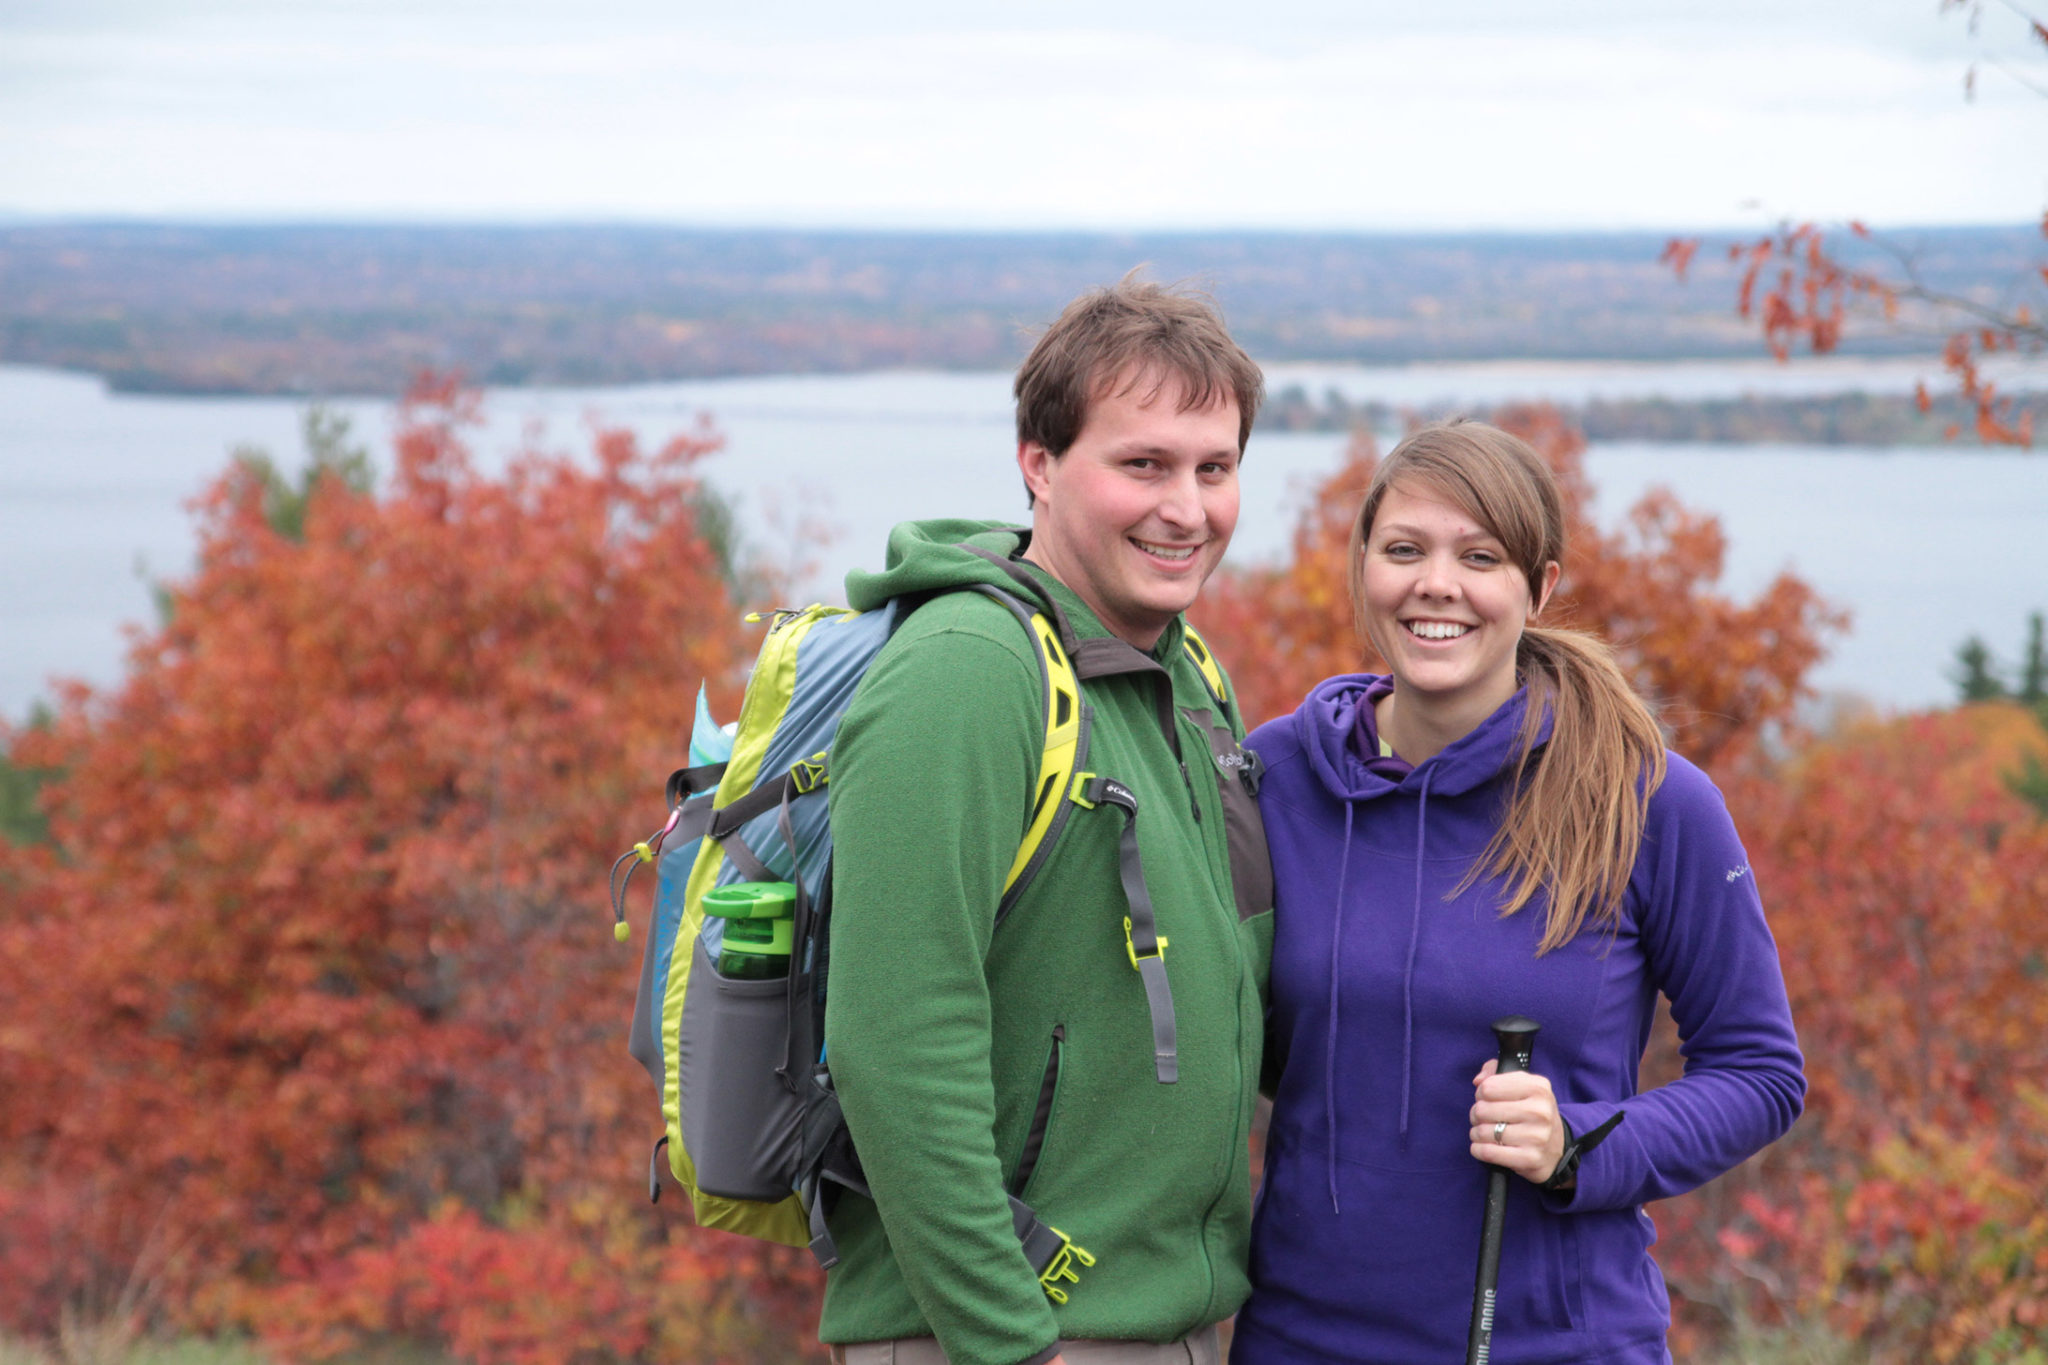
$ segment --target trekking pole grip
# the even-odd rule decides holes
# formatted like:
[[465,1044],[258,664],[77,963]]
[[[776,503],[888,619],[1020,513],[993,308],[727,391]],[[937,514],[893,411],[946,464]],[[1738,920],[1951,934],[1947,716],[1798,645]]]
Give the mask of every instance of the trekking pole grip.
[[[1510,1173],[1496,1166],[1490,1170],[1468,1340],[1466,1365],[1488,1365],[1494,1324],[1499,1264]],[[1491,1025],[1497,1044],[1496,1075],[1530,1070],[1538,1024],[1525,1016],[1516,1015],[1499,1018]]]
[[1496,1020],[1491,1027],[1497,1043],[1497,1075],[1529,1070],[1533,1059],[1533,1046],[1540,1027],[1537,1022],[1524,1016],[1514,1015]]

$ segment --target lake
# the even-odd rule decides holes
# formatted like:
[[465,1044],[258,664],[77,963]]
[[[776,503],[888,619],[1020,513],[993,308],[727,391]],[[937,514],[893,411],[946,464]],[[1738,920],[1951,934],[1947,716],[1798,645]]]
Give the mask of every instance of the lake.
[[[1649,485],[1666,484],[1688,503],[1720,515],[1730,543],[1724,586],[1744,596],[1789,566],[1854,613],[1853,628],[1814,675],[1816,684],[1900,708],[1946,703],[1954,694],[1946,672],[1962,639],[1978,633],[2004,658],[2017,653],[2027,613],[2048,605],[2048,460],[2000,450],[1612,443],[1593,446],[1587,464],[1610,524]],[[809,595],[832,597],[846,568],[878,563],[888,526],[902,517],[969,515],[1021,519],[1027,515],[1014,465],[1008,374],[879,373],[734,379],[599,389],[490,391],[475,448],[480,466],[496,468],[532,429],[546,447],[584,451],[592,417],[658,441],[712,414],[728,445],[702,465],[706,476],[733,497],[751,540],[772,556],[820,562]],[[111,684],[121,673],[122,624],[151,619],[148,580],[189,570],[193,535],[185,503],[242,443],[266,448],[288,466],[299,464],[301,400],[115,395],[92,377],[0,366],[0,714],[18,720],[55,674]],[[1709,397],[1754,393],[1907,392],[1930,368],[1913,362],[1833,358],[1798,362],[1509,362],[1391,367],[1269,365],[1268,383],[1398,404],[1640,396]],[[1246,454],[1244,507],[1232,562],[1266,560],[1282,554],[1304,490],[1336,464],[1345,438],[1332,434],[1258,433]],[[348,399],[333,403],[387,469],[391,404]],[[824,543],[787,548],[791,528],[813,520],[833,528]]]

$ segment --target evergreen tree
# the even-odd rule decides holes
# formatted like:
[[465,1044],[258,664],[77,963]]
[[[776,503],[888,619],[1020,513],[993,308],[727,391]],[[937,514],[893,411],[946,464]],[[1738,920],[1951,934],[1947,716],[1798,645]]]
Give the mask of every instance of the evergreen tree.
[[2017,696],[2022,701],[2038,707],[2048,696],[2048,646],[2044,646],[2044,617],[2042,612],[2036,611],[2029,616],[2028,636],[2020,667]]
[[[26,845],[48,841],[47,825],[41,810],[38,797],[44,783],[56,774],[54,769],[16,763],[10,741],[0,747],[0,838],[17,845]],[[30,730],[48,730],[53,716],[46,704],[37,701],[32,710],[26,727]]]
[[306,510],[316,485],[330,475],[355,492],[368,493],[375,485],[375,471],[366,448],[350,442],[351,420],[317,403],[307,409],[302,420],[302,436],[308,459],[295,488],[268,453],[260,447],[238,446],[232,457],[263,487],[265,518],[273,529],[292,541],[304,541]]
[[2010,695],[1989,648],[1980,637],[1970,636],[1956,651],[1956,669],[1949,675],[1957,683],[1961,700],[1966,703],[1998,699]]

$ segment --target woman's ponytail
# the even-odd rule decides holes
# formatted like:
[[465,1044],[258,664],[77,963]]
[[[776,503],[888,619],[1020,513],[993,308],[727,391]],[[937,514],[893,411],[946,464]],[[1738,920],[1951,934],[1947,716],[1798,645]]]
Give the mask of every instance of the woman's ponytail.
[[1642,840],[1649,798],[1665,776],[1665,748],[1656,721],[1601,640],[1579,631],[1525,627],[1517,652],[1517,665],[1529,692],[1508,810],[1464,885],[1483,874],[1512,878],[1503,915],[1521,910],[1541,888],[1549,892],[1549,911],[1538,955],[1570,942],[1590,915],[1598,923],[1615,924]]

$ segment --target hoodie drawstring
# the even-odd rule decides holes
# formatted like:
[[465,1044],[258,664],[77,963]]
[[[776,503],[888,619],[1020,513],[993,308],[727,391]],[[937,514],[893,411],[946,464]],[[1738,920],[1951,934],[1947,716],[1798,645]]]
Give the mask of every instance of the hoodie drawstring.
[[1404,970],[1403,989],[1404,1023],[1403,1082],[1399,1132],[1404,1144],[1409,1131],[1413,1054],[1413,995],[1414,969],[1418,948],[1422,911],[1425,839],[1430,782],[1434,774],[1433,766],[1425,765],[1422,772],[1415,853],[1414,895],[1411,916],[1411,932]]
[[1327,1143],[1327,1181],[1333,1214],[1341,1212],[1337,1184],[1336,1058],[1340,1001],[1340,951],[1348,865],[1351,848],[1355,803],[1345,802],[1345,827],[1332,928],[1331,957],[1324,1085]]

